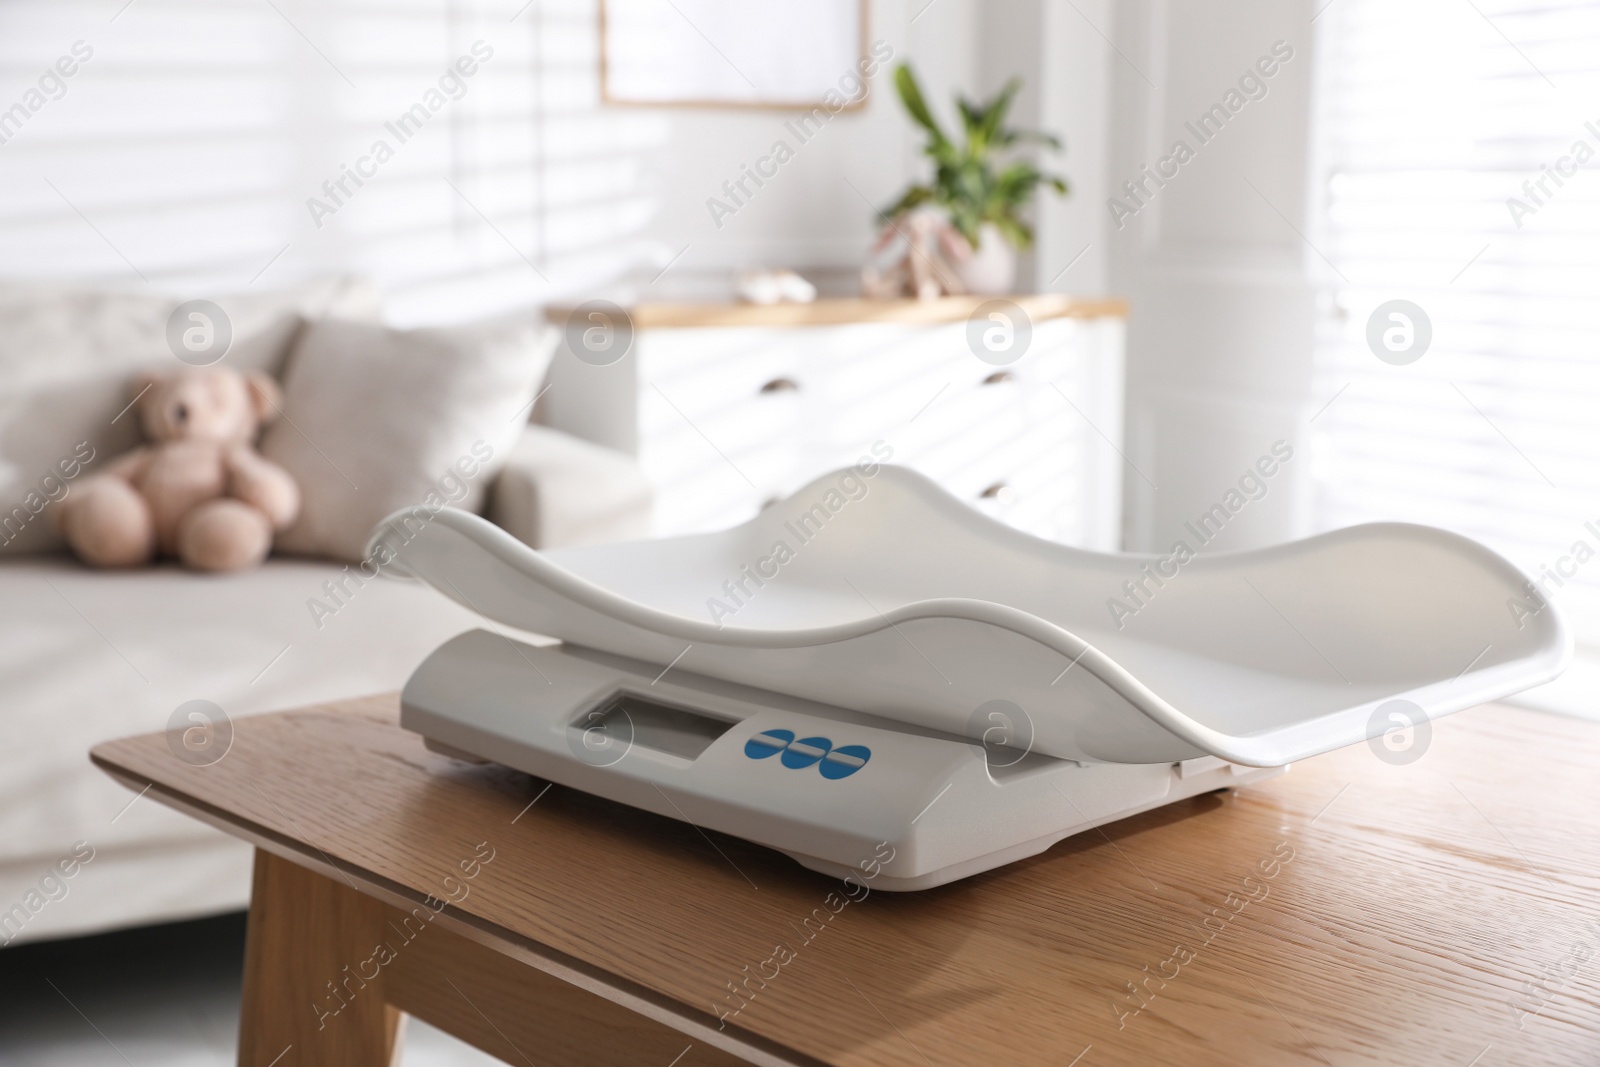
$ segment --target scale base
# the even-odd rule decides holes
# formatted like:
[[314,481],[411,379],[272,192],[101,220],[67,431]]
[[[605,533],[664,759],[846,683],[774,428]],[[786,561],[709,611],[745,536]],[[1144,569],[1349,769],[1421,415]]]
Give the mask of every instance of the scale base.
[[[961,861],[918,876],[898,877],[884,873],[871,881],[871,888],[892,892],[907,892],[933,888],[1038,855],[1062,840],[1106,824],[1196,796],[1227,791],[1278,776],[1288,771],[1289,767],[1249,768],[1223,763],[1221,768],[1205,775],[1206,780],[1175,788],[1174,793],[1160,800],[1136,806]],[[862,881],[862,872],[816,857],[791,852],[785,853],[806,868],[830,876]],[[1180,765],[1172,765],[1175,773],[1180,772]]]
[[536,647],[475,630],[447,642],[416,670],[402,694],[401,726],[423,735],[428,749],[456,758],[500,765],[710,830],[728,833],[784,852],[811,870],[890,892],[931,888],[1038,854],[1065,837],[1188,797],[1258,782],[1286,768],[1246,768],[1209,756],[1158,764],[1079,763],[1011,749],[997,749],[941,732],[569,645]]

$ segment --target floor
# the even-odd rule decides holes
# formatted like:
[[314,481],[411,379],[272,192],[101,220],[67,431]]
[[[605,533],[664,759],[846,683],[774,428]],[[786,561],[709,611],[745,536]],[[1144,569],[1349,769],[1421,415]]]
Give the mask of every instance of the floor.
[[[64,941],[22,945],[0,951],[0,1065],[10,1067],[233,1067],[235,1054],[244,932],[243,914]],[[414,1019],[408,1022],[403,1060],[405,1067],[485,1067],[499,1062]]]

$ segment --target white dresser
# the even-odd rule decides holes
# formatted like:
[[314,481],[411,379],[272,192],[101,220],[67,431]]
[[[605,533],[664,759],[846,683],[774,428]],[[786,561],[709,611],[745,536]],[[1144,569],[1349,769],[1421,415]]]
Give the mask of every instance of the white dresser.
[[[546,422],[588,423],[609,403],[613,419],[632,419],[633,427],[616,427],[613,444],[633,450],[657,492],[656,531],[665,536],[728,527],[821,474],[873,455],[920,470],[974,507],[1029,533],[1088,548],[1116,550],[1121,544],[1124,305],[1118,301],[1088,301],[1050,295],[1015,298],[1010,308],[990,307],[983,298],[950,298],[928,303],[839,300],[774,307],[730,305],[642,305],[630,310],[634,334],[628,355],[612,366],[577,366],[569,358],[554,370]],[[1021,358],[1014,358],[1019,330],[1032,332]]]

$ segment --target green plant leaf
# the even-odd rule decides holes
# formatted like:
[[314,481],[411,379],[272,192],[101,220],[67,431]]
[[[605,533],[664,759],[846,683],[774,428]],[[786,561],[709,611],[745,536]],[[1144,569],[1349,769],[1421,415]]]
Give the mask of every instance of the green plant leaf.
[[985,108],[981,124],[983,139],[986,143],[996,141],[1003,129],[1002,125],[1013,101],[1022,84],[1020,78],[1012,78]]
[[933,189],[924,185],[913,185],[907,189],[892,206],[879,212],[880,221],[893,219],[916,207],[934,200],[937,195]]
[[1055,135],[1040,131],[1010,130],[1008,134],[1007,144],[1033,143],[1042,145],[1055,151],[1060,151],[1064,147],[1061,139]]
[[898,94],[909,115],[931,135],[933,145],[948,143],[948,139],[932,115],[925,101],[920,87],[910,66],[903,63],[895,69],[895,83]]
[[996,191],[1005,195],[1017,190],[1031,190],[1042,178],[1041,173],[1030,162],[1017,162],[1006,167],[996,178]]
[[957,107],[962,119],[966,145],[966,156],[980,156],[986,152],[986,137],[984,132],[985,112],[983,107],[975,104],[963,97],[957,97]]

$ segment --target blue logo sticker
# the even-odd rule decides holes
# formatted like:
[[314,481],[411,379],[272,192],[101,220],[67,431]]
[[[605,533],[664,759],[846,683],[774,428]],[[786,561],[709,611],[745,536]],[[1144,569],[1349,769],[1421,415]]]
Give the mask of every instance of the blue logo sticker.
[[802,769],[816,765],[824,779],[835,780],[847,777],[864,767],[871,757],[870,749],[861,745],[846,745],[835,749],[830,739],[818,736],[797,739],[792,731],[777,729],[764,731],[747,740],[744,750],[747,757],[758,760],[781,754],[780,762],[789,769]]

